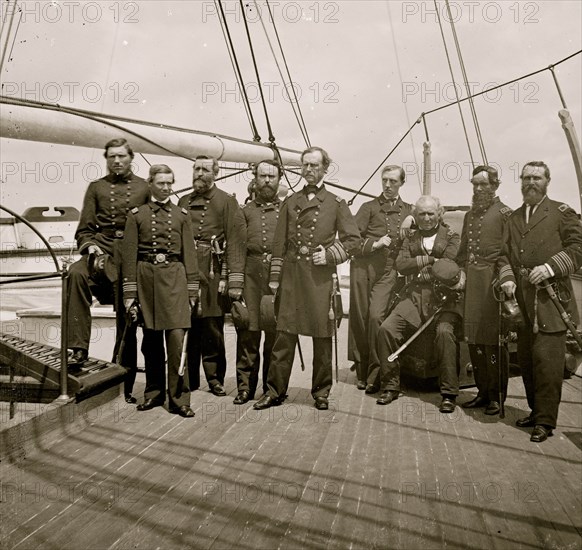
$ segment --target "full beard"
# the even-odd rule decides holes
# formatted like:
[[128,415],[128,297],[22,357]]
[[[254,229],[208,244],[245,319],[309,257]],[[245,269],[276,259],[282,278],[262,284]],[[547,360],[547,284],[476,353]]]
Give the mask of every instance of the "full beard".
[[487,192],[474,193],[472,199],[472,209],[477,213],[482,213],[488,210],[492,203],[495,197],[495,191],[485,191]]
[[269,186],[266,186],[257,191],[257,195],[261,200],[265,202],[272,202],[277,194],[277,189]]
[[209,190],[212,184],[212,181],[210,181],[203,179],[196,179],[195,181],[194,179],[192,186],[193,186],[193,190],[195,194],[202,194]]

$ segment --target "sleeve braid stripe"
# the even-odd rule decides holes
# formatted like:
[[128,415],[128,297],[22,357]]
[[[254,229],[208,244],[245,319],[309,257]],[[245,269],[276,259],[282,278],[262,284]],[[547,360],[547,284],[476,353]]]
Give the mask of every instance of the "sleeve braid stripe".
[[348,259],[348,255],[345,249],[341,243],[337,242],[327,248],[327,252],[330,252],[332,256],[332,262],[336,265],[346,262]]
[[123,283],[122,288],[123,288],[123,292],[137,292],[137,283],[135,282],[126,282],[128,283]]
[[510,266],[508,265],[504,265],[506,266],[502,266],[499,270],[499,279],[503,281],[508,279],[513,278],[513,272]]
[[242,273],[237,272],[233,272],[228,275],[228,279],[230,284],[234,283],[238,283],[242,284],[244,281],[244,274]]
[[553,261],[561,272],[565,275],[574,273],[576,270],[574,263],[566,251],[561,251],[550,258],[550,261]]

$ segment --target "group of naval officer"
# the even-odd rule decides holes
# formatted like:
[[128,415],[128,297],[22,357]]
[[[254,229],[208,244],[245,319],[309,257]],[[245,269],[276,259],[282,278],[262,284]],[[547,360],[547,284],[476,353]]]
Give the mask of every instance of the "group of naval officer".
[[[250,200],[241,208],[234,197],[217,188],[218,160],[202,156],[194,161],[192,191],[173,204],[170,199],[175,175],[167,165],[151,165],[147,182],[131,172],[133,150],[122,137],[104,145],[108,174],[88,186],[76,235],[82,258],[69,268],[68,301],[69,369],[80,370],[88,355],[92,297],[114,305],[118,323],[114,359],[126,368],[125,400],[136,404],[132,392],[137,368],[136,319],[142,324],[146,379],[144,399],[137,407],[140,412],[164,405],[167,392],[169,412],[193,418],[189,394],[200,386],[200,362],[212,394],[225,396],[226,353],[224,343],[224,310],[232,302],[245,314],[237,329],[235,405],[255,399],[260,372],[262,336],[262,396],[252,405],[259,410],[280,404],[286,397],[299,334],[313,338],[312,395],[316,409],[327,410],[332,381],[332,339],[338,311],[331,314],[337,289],[336,265],[351,259],[348,355],[354,361],[358,389],[377,395],[377,405],[388,405],[400,396],[400,368],[396,350],[434,315],[435,321],[434,354],[439,367],[442,414],[454,412],[458,395],[457,340],[463,336],[468,343],[478,394],[462,407],[485,409],[485,414],[498,415],[508,379],[499,376],[500,296],[517,299],[523,318],[518,328],[518,357],[531,414],[517,421],[519,427],[533,427],[531,441],[544,442],[556,426],[566,348],[566,325],[541,285],[548,281],[558,290],[559,299],[574,323],[579,323],[570,277],[582,264],[582,225],[573,209],[548,197],[549,167],[540,161],[526,163],[521,173],[522,206],[513,212],[495,195],[500,182],[495,168],[479,165],[472,172],[473,199],[459,236],[443,220],[444,209],[437,197],[423,196],[413,205],[403,202],[398,192],[406,180],[403,168],[393,165],[382,168],[382,194],[362,205],[354,217],[344,200],[327,190],[322,180],[332,160],[324,149],[310,146],[301,156],[304,187],[282,201],[278,190],[283,168],[271,160],[257,164]],[[260,313],[266,296],[277,307],[276,323],[265,324]]]

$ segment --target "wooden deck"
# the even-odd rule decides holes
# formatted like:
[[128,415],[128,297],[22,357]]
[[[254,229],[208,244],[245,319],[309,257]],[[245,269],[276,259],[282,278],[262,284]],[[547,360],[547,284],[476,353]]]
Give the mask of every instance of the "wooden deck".
[[[376,406],[375,399],[356,389],[346,361],[341,361],[340,382],[333,387],[329,411],[315,411],[310,394],[310,360],[304,373],[295,364],[288,400],[280,407],[254,412],[252,403],[237,407],[231,403],[236,391],[234,375],[234,333],[227,331],[227,347],[230,351],[226,399],[201,390],[192,395],[195,419],[182,419],[160,408],[140,413],[119,398],[91,411],[82,411],[56,429],[56,435],[25,457],[1,463],[0,548],[56,550],[67,549],[270,549],[275,548],[534,549],[574,549],[582,547],[582,379],[565,380],[558,428],[553,437],[540,445],[529,442],[529,430],[515,428],[515,420],[525,414],[526,406],[521,378],[511,378],[505,420],[459,409],[451,416],[438,413],[439,394],[411,384],[403,397],[387,407]],[[341,324],[340,355],[346,357],[347,323]],[[301,338],[306,359],[311,359],[311,341]],[[474,396],[474,389],[463,390],[460,403]],[[137,393],[140,398],[145,380],[139,375]]]

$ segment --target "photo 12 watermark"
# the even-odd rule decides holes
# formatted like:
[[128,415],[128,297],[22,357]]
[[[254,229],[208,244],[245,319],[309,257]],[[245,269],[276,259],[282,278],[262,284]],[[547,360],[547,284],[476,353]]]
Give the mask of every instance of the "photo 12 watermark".
[[303,485],[297,483],[273,482],[263,481],[259,482],[243,483],[232,482],[232,483],[214,481],[201,483],[202,497],[206,500],[216,500],[222,503],[239,503],[243,502],[254,503],[261,501],[272,503],[276,503],[283,500],[293,503],[304,501],[326,504],[335,504],[339,502],[341,486],[337,483],[328,481],[320,482],[313,482]]
[[538,484],[533,482],[516,482],[509,484],[504,484],[493,481],[484,483],[476,482],[402,482],[399,491],[402,504],[421,501],[450,502],[469,504],[486,503],[498,503],[504,501],[531,503],[539,503],[538,493],[540,488]]
[[275,103],[281,101],[289,103],[295,103],[303,98],[311,103],[326,103],[335,104],[340,102],[340,85],[336,82],[315,82],[302,85],[296,82],[283,84],[275,81],[263,81],[260,86],[257,82],[246,82],[243,89],[235,82],[204,81],[201,86],[201,97],[203,104],[212,102],[221,103],[233,102],[238,104],[244,100],[252,104],[261,102],[263,96],[265,103]]
[[444,24],[465,22],[478,24],[482,23],[495,24],[504,21],[526,25],[539,23],[540,6],[538,2],[524,1],[486,1],[470,0],[443,2],[436,3],[430,0],[404,1],[401,6],[401,19],[403,23],[417,22],[426,23],[438,23],[439,17]]
[[538,95],[540,88],[538,82],[528,81],[519,81],[503,86],[496,82],[468,82],[466,86],[452,82],[434,82],[430,83],[424,82],[411,81],[402,83],[402,102],[406,103],[414,99],[424,103],[439,104],[443,102],[452,103],[465,97],[479,95],[486,103],[498,103],[505,99],[515,103],[534,104],[539,103]]
[[134,104],[140,102],[139,95],[139,85],[134,82],[114,82],[105,86],[94,81],[84,82],[69,81],[65,82],[25,82],[3,81],[2,86],[2,95],[9,97],[47,103],[69,103],[73,104],[82,101],[94,104],[99,103],[104,99],[117,103]]
[[[310,2],[280,1],[269,1],[268,5],[264,2],[248,2],[244,4],[244,19],[250,24],[262,22],[272,24],[283,23],[297,23],[302,22],[320,24],[336,24],[340,22],[341,2],[314,1]],[[243,23],[243,13],[240,2],[233,0],[229,0],[218,3],[211,1],[200,2],[202,23],[215,23],[219,17],[224,17],[227,23]]]
[[94,24],[104,21],[111,21],[115,23],[132,24],[139,23],[140,5],[137,1],[120,1],[108,2],[86,1],[71,1],[25,0],[17,2],[3,2],[0,6],[0,15],[4,22],[7,17],[16,15],[20,17],[20,24],[32,23],[55,24],[61,23],[76,24]]

